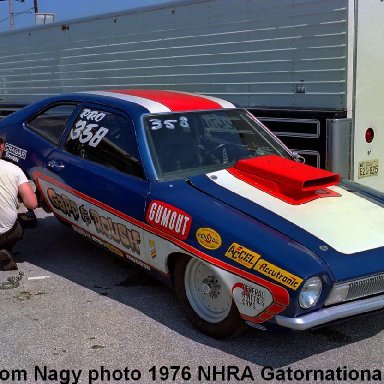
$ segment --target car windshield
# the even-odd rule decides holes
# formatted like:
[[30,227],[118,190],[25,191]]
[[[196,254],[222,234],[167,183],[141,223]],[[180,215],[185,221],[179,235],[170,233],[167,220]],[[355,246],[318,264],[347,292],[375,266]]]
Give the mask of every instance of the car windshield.
[[236,109],[232,110],[221,110],[175,113],[170,113],[144,116],[144,126],[156,172],[159,180],[168,180],[174,178],[183,178],[198,174],[206,173],[230,167],[238,160],[246,158],[268,155],[277,155],[291,158],[290,152],[259,122],[247,110]]

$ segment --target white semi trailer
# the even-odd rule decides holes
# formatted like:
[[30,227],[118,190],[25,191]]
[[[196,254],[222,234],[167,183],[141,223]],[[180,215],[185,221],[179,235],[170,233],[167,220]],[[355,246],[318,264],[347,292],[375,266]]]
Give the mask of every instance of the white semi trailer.
[[339,172],[345,177],[382,191],[384,187],[384,3],[380,0],[191,0],[187,1],[172,1],[166,4],[9,32],[0,34],[0,106],[4,113],[49,95],[64,92],[121,88],[155,88],[180,90],[222,97],[249,109],[262,120],[290,147],[306,158],[307,163]]

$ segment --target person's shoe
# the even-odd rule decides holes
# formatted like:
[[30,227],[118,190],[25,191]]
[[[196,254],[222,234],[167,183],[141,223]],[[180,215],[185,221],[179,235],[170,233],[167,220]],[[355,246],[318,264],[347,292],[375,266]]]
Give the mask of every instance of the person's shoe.
[[2,262],[2,270],[5,271],[17,270],[18,268],[12,257],[12,253],[5,249],[1,249],[0,252],[0,262]]
[[35,211],[29,210],[27,212],[23,213],[18,213],[18,218],[20,225],[24,228],[28,227],[32,227],[36,225],[37,223],[37,218],[34,212]]

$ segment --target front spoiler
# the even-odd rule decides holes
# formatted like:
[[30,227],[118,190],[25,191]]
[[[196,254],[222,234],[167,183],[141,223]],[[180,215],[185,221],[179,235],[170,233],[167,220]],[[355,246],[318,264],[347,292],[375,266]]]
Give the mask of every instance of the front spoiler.
[[276,323],[280,326],[296,330],[305,330],[326,324],[338,320],[349,317],[374,311],[379,310],[384,308],[384,294],[367,299],[357,300],[352,302],[331,306],[333,307],[319,309],[318,311],[309,314],[294,318],[290,318],[280,315],[275,316]]

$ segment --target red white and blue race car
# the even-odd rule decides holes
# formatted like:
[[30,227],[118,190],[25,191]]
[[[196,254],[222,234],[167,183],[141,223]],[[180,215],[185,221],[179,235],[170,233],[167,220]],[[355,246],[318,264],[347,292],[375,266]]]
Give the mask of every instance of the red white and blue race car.
[[136,90],[114,90],[60,95],[33,104],[0,121],[0,134],[6,137],[6,158],[18,164],[35,183],[42,205],[79,233],[173,285],[183,308],[193,324],[203,332],[217,338],[231,336],[241,331],[245,324],[264,330],[278,326],[294,330],[303,330],[384,308],[384,197],[352,183],[340,183],[338,175],[302,164],[277,138],[246,110],[235,108],[231,103],[211,97],[168,91]]

